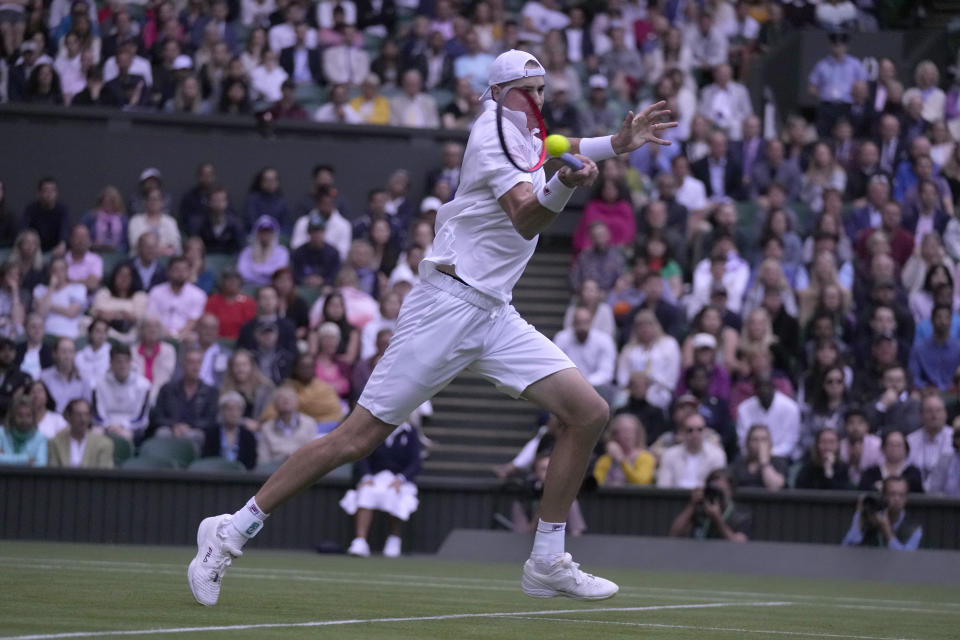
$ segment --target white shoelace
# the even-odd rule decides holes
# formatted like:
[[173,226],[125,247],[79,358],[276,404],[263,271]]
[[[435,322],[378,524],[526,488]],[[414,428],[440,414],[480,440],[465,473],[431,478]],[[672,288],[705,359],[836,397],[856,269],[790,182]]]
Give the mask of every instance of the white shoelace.
[[560,567],[572,569],[573,574],[576,584],[581,584],[584,578],[594,579],[596,577],[591,574],[579,570],[579,563],[573,562],[571,553],[564,553],[558,560],[556,564]]

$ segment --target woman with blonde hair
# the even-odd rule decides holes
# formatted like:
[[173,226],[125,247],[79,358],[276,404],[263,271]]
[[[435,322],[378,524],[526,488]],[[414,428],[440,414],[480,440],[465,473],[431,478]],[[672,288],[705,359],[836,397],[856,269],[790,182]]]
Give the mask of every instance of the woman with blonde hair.
[[665,409],[669,406],[680,375],[681,357],[679,345],[675,339],[664,332],[654,313],[646,308],[636,314],[628,343],[622,349],[618,359],[616,381],[621,390],[626,388],[632,373],[636,371],[644,371],[650,380],[646,396],[649,403]]
[[946,94],[938,87],[940,78],[937,65],[930,60],[923,60],[917,65],[914,75],[915,86],[909,89],[903,94],[902,103],[906,105],[913,99],[917,97],[921,99],[923,106],[921,114],[923,119],[930,123],[944,119],[946,104]]
[[80,222],[89,228],[91,239],[91,249],[98,252],[105,251],[127,252],[129,248],[128,241],[128,221],[122,195],[116,187],[108,185],[101,192],[97,198],[95,208],[86,214]]
[[599,486],[614,487],[628,485],[649,485],[653,483],[656,461],[654,457],[646,448],[646,431],[640,420],[634,415],[627,413],[620,413],[613,418],[606,436],[605,453],[599,457],[594,467],[593,475]]
[[817,142],[814,147],[808,168],[803,177],[800,198],[804,202],[814,211],[821,211],[823,207],[824,192],[828,189],[834,189],[841,193],[845,190],[846,182],[846,173],[836,160],[828,144],[824,142]]
[[744,299],[743,310],[747,313],[762,306],[765,293],[768,289],[780,292],[783,308],[790,316],[796,316],[798,311],[796,298],[785,276],[781,262],[773,258],[766,258],[760,264],[755,273],[755,278]]
[[259,428],[259,419],[272,400],[275,385],[258,368],[251,353],[244,349],[237,349],[229,358],[220,389],[221,396],[231,392],[237,392],[243,397],[245,404],[243,411],[243,425],[251,431],[256,432]]
[[828,251],[822,251],[815,256],[809,275],[809,283],[807,287],[799,292],[800,300],[799,315],[798,320],[802,327],[811,318],[821,297],[823,289],[830,285],[834,285],[840,289],[846,302],[845,306],[849,306],[850,291],[839,281],[836,259],[833,253]]
[[13,262],[19,264],[21,275],[21,286],[30,292],[43,278],[44,263],[39,236],[35,230],[27,228],[18,234],[7,262]]
[[738,359],[728,365],[732,374],[744,377],[750,375],[749,355],[757,351],[769,351],[779,341],[773,331],[772,323],[768,313],[765,308],[759,307],[752,310],[746,317],[740,335],[738,346]]

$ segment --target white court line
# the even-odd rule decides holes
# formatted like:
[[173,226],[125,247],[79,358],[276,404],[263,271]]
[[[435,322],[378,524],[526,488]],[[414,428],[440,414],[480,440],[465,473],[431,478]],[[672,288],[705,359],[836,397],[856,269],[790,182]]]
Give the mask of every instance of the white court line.
[[[704,609],[738,607],[762,607],[789,606],[791,602],[756,602],[752,603],[718,603],[650,606],[642,607],[610,607],[537,611],[452,614],[431,616],[331,620],[294,623],[264,623],[252,624],[131,630],[37,634],[0,637],[0,640],[58,640],[72,638],[151,635],[156,634],[171,634],[289,628],[302,628],[340,626],[365,624],[420,622],[485,618],[507,618],[519,616],[537,620],[544,616],[564,614],[620,612],[641,612],[686,609]],[[569,619],[561,619],[569,623]]]
[[[848,602],[847,608],[890,611],[950,614],[960,613],[960,603],[848,597],[841,596],[833,597],[786,593],[656,587],[625,587],[620,590],[620,595],[655,596],[667,599],[705,599],[739,597],[749,598],[766,597],[814,603],[833,608],[845,608],[839,602]],[[453,589],[512,592],[516,590],[516,581],[480,578],[467,579],[479,584],[473,585],[457,584],[461,580],[453,577],[395,574],[377,574],[380,578],[364,578],[355,573],[339,571],[327,571],[321,568],[314,572],[299,570],[232,567],[230,573],[232,578],[299,581],[323,583],[344,583],[373,586],[411,586],[423,588]],[[50,561],[38,558],[39,562],[8,556],[0,556],[0,565],[36,570],[78,569],[82,567],[94,568],[104,572],[135,573],[148,570],[152,573],[180,576],[182,569],[181,565],[147,563],[131,561],[73,560]],[[922,605],[922,607],[894,607],[889,605]],[[872,603],[855,606],[851,603]],[[398,580],[383,580],[393,576]]]
[[524,620],[542,620],[582,624],[600,624],[650,628],[704,631],[716,631],[738,633],[745,633],[769,635],[780,635],[819,638],[843,639],[852,640],[911,640],[906,638],[883,637],[863,635],[855,635],[760,629],[733,628],[653,623],[641,623],[599,620],[542,617],[537,618],[515,615],[506,617]]

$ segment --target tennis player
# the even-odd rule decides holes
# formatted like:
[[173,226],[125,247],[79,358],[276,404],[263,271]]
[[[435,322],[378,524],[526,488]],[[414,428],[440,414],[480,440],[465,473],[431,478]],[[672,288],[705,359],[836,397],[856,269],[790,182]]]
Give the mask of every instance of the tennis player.
[[[438,210],[434,247],[420,265],[421,280],[404,300],[393,339],[372,374],[354,410],[336,430],[296,451],[238,512],[205,518],[198,527],[198,553],[188,567],[188,581],[196,601],[207,606],[217,603],[225,571],[247,541],[261,530],[269,514],[334,468],[369,455],[415,408],[445,387],[459,373],[467,369],[486,378],[511,397],[522,397],[557,415],[563,427],[557,437],[545,483],[540,517],[531,555],[523,567],[521,588],[527,595],[540,598],[564,596],[588,601],[613,597],[619,588],[613,582],[581,571],[564,548],[565,520],[584,476],[591,451],[608,420],[609,407],[559,348],[520,317],[510,302],[513,289],[535,249],[538,235],[561,213],[576,187],[592,185],[598,174],[596,162],[637,149],[645,143],[670,144],[657,135],[677,123],[660,121],[669,114],[662,101],[637,114],[629,113],[614,136],[571,140],[571,150],[584,164],[578,172],[564,166],[548,181],[542,168],[530,173],[516,169],[507,159],[497,134],[495,102],[506,87],[517,87],[531,95],[542,109],[546,71],[533,55],[513,49],[500,55],[490,68],[488,93],[492,99],[472,127],[462,164],[461,181],[453,200]],[[523,144],[534,166],[541,147],[524,118],[510,118],[510,143]]]

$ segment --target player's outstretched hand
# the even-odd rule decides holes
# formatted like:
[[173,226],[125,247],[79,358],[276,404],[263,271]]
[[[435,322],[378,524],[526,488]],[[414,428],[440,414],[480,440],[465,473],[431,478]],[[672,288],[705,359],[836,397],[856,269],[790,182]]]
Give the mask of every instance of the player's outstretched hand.
[[575,157],[579,159],[583,164],[583,168],[579,170],[575,171],[568,166],[563,166],[558,172],[561,182],[570,187],[577,187],[590,186],[595,182],[599,172],[596,164],[590,158],[576,153]]
[[632,110],[627,114],[619,131],[613,135],[611,142],[614,150],[617,154],[628,153],[634,151],[648,142],[661,145],[670,145],[671,142],[660,137],[666,129],[678,127],[677,121],[665,121],[671,114],[670,110],[665,108],[667,102],[661,101],[651,105],[635,116]]

